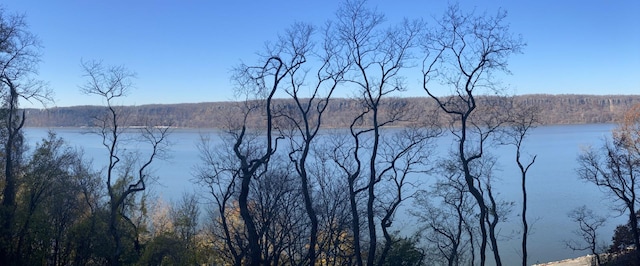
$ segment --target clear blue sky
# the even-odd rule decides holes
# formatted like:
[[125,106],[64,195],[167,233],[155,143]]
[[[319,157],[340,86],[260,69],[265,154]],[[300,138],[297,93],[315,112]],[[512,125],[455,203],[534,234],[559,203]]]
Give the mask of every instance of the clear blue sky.
[[[136,87],[122,104],[133,104],[197,102],[233,100],[229,79],[229,70],[241,61],[251,63],[262,46],[297,20],[319,24],[332,18],[341,1],[318,1],[274,0],[270,1],[140,0],[87,1],[83,0],[37,1],[33,0],[3,0],[4,11],[25,13],[31,31],[39,36],[44,46],[42,62],[40,66],[40,78],[48,82],[55,95],[55,107],[86,104],[101,104],[101,99],[79,93],[78,85],[83,83],[80,59],[97,59],[113,65],[124,65],[137,73]],[[542,0],[538,1],[460,1],[463,9],[494,12],[501,7],[508,11],[512,32],[521,34],[527,43],[524,53],[511,58],[510,65],[513,75],[502,79],[517,94],[541,93],[558,94],[574,93],[597,94],[640,94],[640,0],[617,1],[592,0],[574,1]],[[446,1],[391,1],[373,0],[368,3],[385,14],[391,23],[404,17],[429,19],[433,16],[439,17],[446,8]],[[407,92],[406,96],[425,96],[420,89],[415,86]],[[418,79],[409,76],[409,81]]]

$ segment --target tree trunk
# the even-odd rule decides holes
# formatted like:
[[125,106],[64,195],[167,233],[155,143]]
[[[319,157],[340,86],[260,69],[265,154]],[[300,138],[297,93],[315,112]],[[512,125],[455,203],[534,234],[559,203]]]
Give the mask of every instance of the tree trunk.
[[367,266],[374,266],[377,248],[377,238],[374,213],[375,187],[377,175],[376,170],[376,161],[379,143],[379,129],[377,117],[378,113],[377,107],[373,107],[373,124],[374,140],[369,165],[369,172],[368,196],[367,207],[367,218],[369,234],[369,247],[367,261]]
[[310,236],[308,252],[309,265],[316,265],[316,250],[317,240],[318,226],[319,222],[315,211],[313,205],[309,189],[308,180],[305,170],[305,173],[301,175],[302,181],[302,187],[306,211],[311,223]]
[[4,144],[5,158],[5,187],[3,191],[2,210],[2,217],[3,221],[2,225],[0,249],[0,265],[11,265],[13,262],[13,242],[13,228],[17,182],[14,170],[14,166],[16,142],[16,138],[24,123],[24,116],[19,125],[16,124],[17,114],[17,105],[18,93],[15,86],[9,82],[10,95],[9,102],[9,107],[7,111],[6,118],[7,139]]
[[352,218],[352,228],[354,240],[354,251],[356,259],[356,265],[361,266],[363,265],[361,249],[360,240],[360,228],[359,215],[357,207],[356,197],[356,193],[354,189],[354,182],[355,176],[349,176],[349,196]]
[[489,225],[489,238],[491,242],[493,254],[495,260],[496,266],[502,266],[496,234],[496,228],[499,221],[499,216],[497,212],[497,205],[491,191],[489,189],[488,193],[491,204],[491,215],[487,217],[487,221]]
[[304,150],[300,162],[300,168],[299,172],[301,179],[302,190],[304,201],[306,211],[311,223],[309,245],[308,252],[307,256],[309,261],[309,265],[316,265],[316,252],[318,229],[319,222],[315,211],[311,197],[311,193],[309,188],[308,175],[306,169],[306,159],[308,155],[310,146],[311,145],[309,136],[307,134],[307,141],[305,144]]
[[629,221],[633,236],[636,249],[636,261],[640,262],[640,252],[638,252],[638,247],[640,247],[640,233],[638,227],[638,221],[634,206],[635,205],[632,201],[629,207],[629,209],[630,214],[629,215]]
[[252,175],[244,173],[242,178],[241,189],[238,201],[241,216],[245,224],[247,230],[248,236],[248,244],[249,254],[248,261],[246,265],[257,266],[261,265],[261,251],[259,243],[258,235],[255,224],[248,208],[248,200],[250,180]]
[[480,207],[479,223],[481,234],[480,257],[480,266],[484,266],[486,262],[486,258],[487,236],[486,223],[485,221],[487,216],[487,212],[484,200],[482,196],[478,190],[473,185],[473,181],[472,179],[470,185],[468,180],[467,183],[471,193]]
[[527,260],[528,256],[527,251],[528,225],[526,217],[527,205],[526,179],[526,173],[522,172],[522,186],[523,204],[521,217],[522,219],[523,228],[522,249],[522,266],[527,266]]
[[122,252],[120,236],[118,231],[117,224],[117,210],[118,206],[112,197],[109,218],[109,230],[112,238],[114,242],[114,248],[110,263],[111,265],[116,266],[121,265],[120,256]]
[[475,181],[474,177],[471,173],[470,166],[470,159],[466,158],[465,154],[466,130],[468,116],[474,109],[470,109],[466,114],[461,117],[462,122],[461,135],[459,142],[458,153],[459,151],[459,157],[463,167],[464,175],[467,186],[470,192],[476,201],[480,210],[479,223],[481,233],[480,252],[480,265],[484,266],[486,262],[486,256],[487,236],[486,223],[487,211],[485,202],[483,196],[475,186],[474,181]]

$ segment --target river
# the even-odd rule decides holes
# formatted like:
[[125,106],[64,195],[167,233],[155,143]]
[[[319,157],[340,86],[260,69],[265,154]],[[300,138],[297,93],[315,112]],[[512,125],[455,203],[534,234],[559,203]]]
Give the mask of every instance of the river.
[[[577,226],[566,217],[568,212],[577,206],[586,205],[602,215],[612,215],[605,227],[600,231],[601,239],[609,243],[614,230],[617,225],[625,222],[624,217],[615,217],[615,213],[609,212],[611,203],[597,187],[579,180],[575,170],[577,166],[577,157],[581,149],[590,145],[599,146],[614,126],[609,124],[592,124],[588,125],[569,125],[547,126],[535,128],[527,139],[524,147],[525,155],[537,155],[537,159],[528,176],[528,217],[533,230],[529,240],[529,263],[551,261],[580,256],[586,252],[573,252],[565,247],[564,240],[575,238],[572,232]],[[170,136],[171,148],[168,159],[155,164],[154,171],[159,181],[152,189],[168,201],[178,199],[182,193],[196,190],[195,186],[190,182],[194,167],[200,163],[197,147],[202,135],[220,135],[219,131],[202,129],[177,129]],[[518,234],[513,234],[519,229],[520,181],[512,150],[505,148],[496,149],[496,155],[500,157],[501,180],[497,188],[504,199],[515,201],[514,212],[506,223],[501,227],[503,237],[501,247],[505,265],[516,265],[520,259],[520,239]],[[55,132],[73,146],[83,149],[86,155],[94,160],[94,165],[99,166],[107,154],[98,136],[86,133],[86,129],[74,128],[53,128]],[[47,134],[48,128],[25,128],[26,138],[32,147]],[[450,142],[444,137],[438,149],[442,155],[448,149]],[[411,225],[411,219],[407,218],[405,222],[393,223],[402,226]],[[405,208],[410,207],[411,203],[406,203]],[[408,216],[400,214],[400,218]]]

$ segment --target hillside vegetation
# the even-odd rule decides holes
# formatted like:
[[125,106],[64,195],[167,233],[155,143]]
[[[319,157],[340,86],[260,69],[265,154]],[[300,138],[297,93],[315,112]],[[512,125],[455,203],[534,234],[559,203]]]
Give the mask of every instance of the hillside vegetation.
[[[525,103],[526,106],[539,106],[542,125],[565,124],[615,123],[625,110],[636,104],[640,103],[640,95],[558,95],[539,94],[515,96],[515,101]],[[206,102],[202,103],[160,104],[133,106],[123,106],[129,116],[127,120],[128,126],[141,125],[150,122],[157,125],[167,125],[186,128],[224,128],[227,123],[226,119],[229,113],[236,111],[237,102]],[[78,127],[93,126],[94,118],[104,110],[104,106],[76,106],[72,107],[57,107],[46,109],[26,109],[26,127]],[[348,127],[352,116],[357,110],[359,103],[356,99],[331,99],[323,126],[330,128]],[[393,98],[387,100],[387,106],[392,107],[396,104],[406,104],[412,106],[418,114],[432,111],[436,106],[431,98]],[[289,100],[277,100],[279,108],[294,108],[293,102]],[[253,117],[253,125],[258,127],[263,119],[259,117]]]

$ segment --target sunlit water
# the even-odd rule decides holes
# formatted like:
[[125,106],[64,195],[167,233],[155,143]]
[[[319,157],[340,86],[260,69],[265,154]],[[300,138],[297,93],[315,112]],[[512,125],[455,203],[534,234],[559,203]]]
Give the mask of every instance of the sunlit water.
[[[574,237],[573,231],[577,226],[567,218],[567,213],[574,208],[585,204],[603,215],[617,215],[607,211],[611,204],[597,188],[578,179],[575,169],[577,165],[577,157],[582,148],[590,145],[597,146],[610,134],[613,125],[563,125],[539,127],[533,130],[527,140],[524,149],[524,159],[529,155],[537,155],[537,159],[528,175],[528,216],[532,234],[529,238],[529,263],[543,262],[579,256],[585,254],[568,250],[563,241]],[[194,169],[200,162],[197,145],[203,135],[219,136],[219,132],[214,130],[190,129],[177,129],[169,137],[171,144],[169,159],[154,164],[154,172],[158,177],[158,184],[153,184],[153,190],[168,201],[178,199],[182,193],[198,190],[191,182]],[[514,161],[513,149],[501,148],[493,152],[500,158],[501,180],[496,186],[503,199],[517,202],[508,221],[501,226],[502,239],[501,248],[505,265],[517,265],[520,260],[520,236],[517,232],[520,227],[520,176]],[[54,128],[55,132],[73,146],[81,148],[87,157],[92,158],[97,169],[103,168],[107,153],[98,135],[86,134],[86,129],[74,128]],[[610,217],[607,224],[600,232],[603,240],[609,242],[616,225],[624,223],[625,217]],[[31,148],[46,135],[49,129],[41,128],[26,128],[25,133]],[[394,225],[404,233],[410,234],[414,223],[408,215],[400,213],[399,220]],[[439,155],[445,155],[450,146],[450,137],[439,140]],[[404,210],[412,206],[410,202],[404,204]]]

